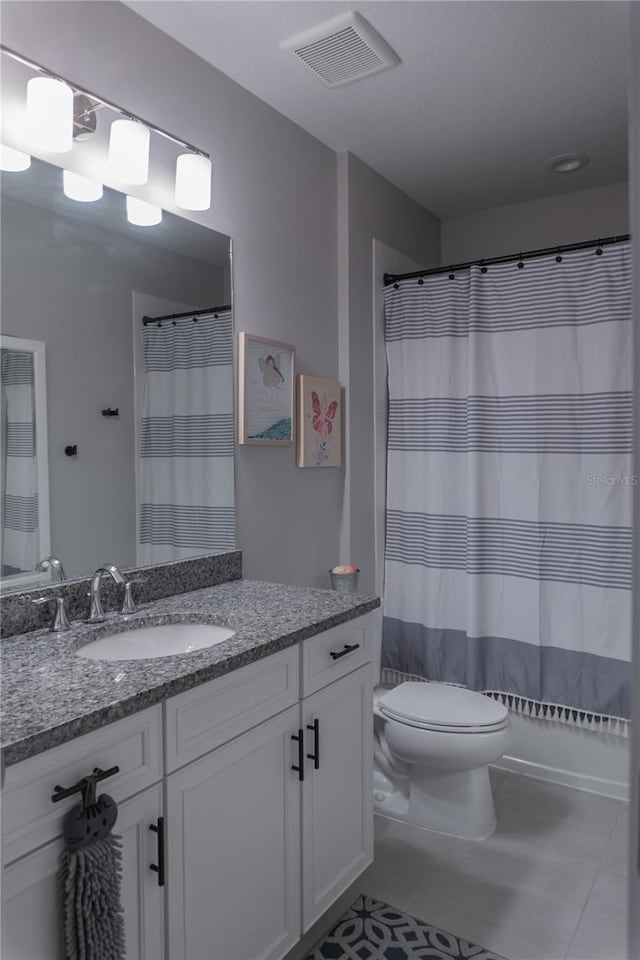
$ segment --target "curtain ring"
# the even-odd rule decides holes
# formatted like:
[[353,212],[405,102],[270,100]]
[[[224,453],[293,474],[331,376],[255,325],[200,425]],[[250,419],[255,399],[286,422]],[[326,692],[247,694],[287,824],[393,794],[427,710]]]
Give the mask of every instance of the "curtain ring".
[[418,285],[423,285],[424,283],[424,282],[423,278],[419,278],[418,281]]
[[394,283],[393,285],[394,289],[398,290],[397,289],[399,288],[399,284],[398,283]]
[[486,274],[487,272],[487,268],[484,264],[484,260],[482,260],[480,261],[481,265],[481,273]]
[[563,258],[560,254],[560,247],[558,247],[557,250],[557,254],[555,258],[556,263],[561,263]]
[[520,252],[519,256],[520,258],[518,263],[517,264],[518,269],[522,269],[524,266],[524,264],[522,260],[522,255]]
[[599,238],[598,243],[598,247],[597,247],[595,252],[597,256],[601,256],[603,252],[601,245],[601,241]]

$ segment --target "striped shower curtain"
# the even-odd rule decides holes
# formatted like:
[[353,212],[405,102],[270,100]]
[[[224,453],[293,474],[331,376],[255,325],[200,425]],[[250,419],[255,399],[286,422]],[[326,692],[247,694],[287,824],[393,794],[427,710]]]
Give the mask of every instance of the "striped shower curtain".
[[34,358],[32,353],[2,348],[1,353],[2,448],[1,469],[2,495],[2,575],[8,576],[33,570],[38,562],[39,536],[37,469],[35,439],[35,395]]
[[528,713],[615,729],[629,715],[631,563],[632,428],[630,247],[628,243],[548,257],[498,265],[399,281],[385,290],[386,342],[389,378],[388,474],[383,661],[388,680],[411,676],[453,683],[491,694]]
[[217,313],[144,327],[145,384],[140,439],[140,489],[138,562],[143,563],[165,562],[233,548],[235,543],[234,475],[233,360],[233,328],[231,311]]

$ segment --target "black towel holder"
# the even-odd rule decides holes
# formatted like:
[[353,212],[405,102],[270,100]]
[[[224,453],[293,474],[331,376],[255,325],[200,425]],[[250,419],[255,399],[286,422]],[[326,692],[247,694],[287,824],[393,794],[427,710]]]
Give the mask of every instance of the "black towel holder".
[[72,850],[77,850],[94,841],[106,838],[110,833],[117,819],[117,806],[114,800],[106,794],[96,795],[97,783],[119,772],[119,766],[114,766],[105,771],[95,767],[93,773],[83,778],[67,789],[57,785],[51,799],[55,803],[81,792],[81,802],[73,806],[65,815],[63,825],[63,833],[66,844]]

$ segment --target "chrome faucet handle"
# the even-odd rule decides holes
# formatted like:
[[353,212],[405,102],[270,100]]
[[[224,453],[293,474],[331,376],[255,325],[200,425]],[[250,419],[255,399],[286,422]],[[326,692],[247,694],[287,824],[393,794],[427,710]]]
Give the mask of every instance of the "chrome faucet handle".
[[36,605],[41,605],[54,602],[55,606],[54,616],[49,628],[50,632],[63,632],[69,630],[71,626],[67,617],[64,605],[64,598],[55,596],[47,597],[43,596],[30,601]]
[[146,582],[146,578],[141,577],[138,577],[125,581],[125,590],[123,604],[120,612],[123,615],[129,615],[137,612],[137,607],[132,594],[132,589],[134,584],[141,584]]

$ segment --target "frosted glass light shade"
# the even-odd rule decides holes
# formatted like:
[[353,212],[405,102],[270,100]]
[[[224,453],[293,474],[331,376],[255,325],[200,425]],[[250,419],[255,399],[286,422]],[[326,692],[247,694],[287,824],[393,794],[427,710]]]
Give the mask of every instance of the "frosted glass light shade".
[[127,219],[132,225],[147,226],[151,226],[160,223],[162,219],[162,209],[155,205],[145,201],[127,195],[126,202]]
[[149,129],[139,122],[127,119],[118,119],[111,124],[109,150],[109,167],[113,177],[123,183],[131,185],[141,185],[146,183],[148,178],[150,133]]
[[46,152],[61,153],[71,151],[73,144],[73,93],[71,88],[61,81],[51,77],[36,77],[29,80],[27,85],[26,122],[29,140],[35,148]]
[[206,210],[210,208],[211,202],[211,160],[206,156],[190,153],[178,155],[176,169],[175,198],[176,205],[182,208],[190,210]]
[[0,145],[0,169],[9,172],[18,172],[23,171],[29,168],[31,163],[31,157],[27,154],[4,145]]
[[82,202],[90,202],[98,200],[103,196],[103,186],[102,184],[68,170],[63,170],[63,189],[66,196],[71,199]]

